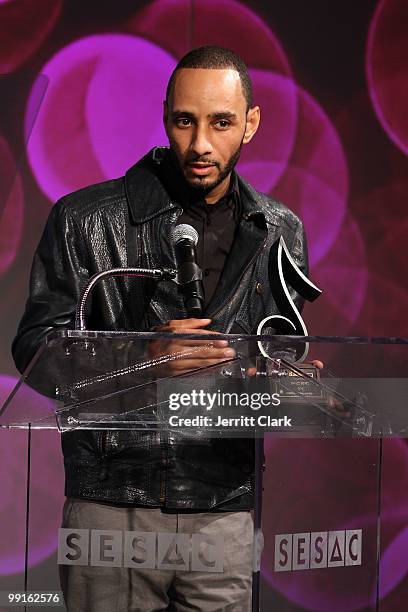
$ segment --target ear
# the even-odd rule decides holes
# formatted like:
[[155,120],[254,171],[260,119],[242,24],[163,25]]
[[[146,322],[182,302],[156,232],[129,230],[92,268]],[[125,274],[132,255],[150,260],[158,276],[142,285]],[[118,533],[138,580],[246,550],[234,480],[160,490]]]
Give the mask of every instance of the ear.
[[248,110],[246,118],[246,126],[243,141],[244,145],[245,144],[249,143],[255,134],[258,128],[260,121],[260,109],[258,105]]

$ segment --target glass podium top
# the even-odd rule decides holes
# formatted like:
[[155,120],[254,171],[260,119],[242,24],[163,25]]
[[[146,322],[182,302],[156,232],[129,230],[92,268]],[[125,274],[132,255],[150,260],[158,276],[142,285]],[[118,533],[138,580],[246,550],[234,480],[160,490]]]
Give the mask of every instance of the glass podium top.
[[158,429],[186,436],[262,437],[267,431],[280,436],[323,437],[331,436],[350,437],[408,436],[408,338],[398,338],[262,336],[208,334],[178,334],[63,330],[49,334],[0,410],[0,428],[56,428],[63,432],[76,429]]

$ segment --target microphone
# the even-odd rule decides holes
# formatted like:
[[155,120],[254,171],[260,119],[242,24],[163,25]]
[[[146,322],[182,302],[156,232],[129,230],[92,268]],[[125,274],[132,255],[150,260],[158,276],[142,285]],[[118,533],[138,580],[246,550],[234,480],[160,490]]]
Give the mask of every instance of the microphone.
[[204,292],[202,280],[202,272],[196,261],[196,245],[198,241],[198,233],[193,227],[187,224],[180,224],[173,229],[172,236],[175,251],[178,270],[177,281],[183,295],[185,308],[187,312],[187,317],[200,318],[202,314],[204,299]]

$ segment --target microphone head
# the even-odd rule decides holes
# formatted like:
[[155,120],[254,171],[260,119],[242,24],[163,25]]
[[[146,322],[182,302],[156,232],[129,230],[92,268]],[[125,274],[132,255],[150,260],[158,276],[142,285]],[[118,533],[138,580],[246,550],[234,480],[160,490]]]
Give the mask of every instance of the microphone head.
[[188,224],[182,224],[175,226],[172,233],[172,237],[175,245],[177,245],[180,241],[185,239],[190,240],[196,247],[198,240],[198,234],[196,230],[192,226]]

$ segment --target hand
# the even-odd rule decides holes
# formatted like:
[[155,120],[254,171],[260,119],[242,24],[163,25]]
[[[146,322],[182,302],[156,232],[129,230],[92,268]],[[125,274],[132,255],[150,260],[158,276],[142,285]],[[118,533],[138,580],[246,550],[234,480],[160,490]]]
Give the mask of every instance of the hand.
[[[170,339],[165,338],[152,341],[149,345],[149,355],[152,357],[168,356],[173,358],[166,363],[166,370],[172,374],[181,374],[199,368],[215,365],[236,356],[235,350],[229,347],[228,342],[224,340],[196,340]],[[191,319],[173,320],[169,320],[166,324],[155,327],[155,331],[170,333],[203,334],[210,334],[216,336],[219,332],[203,329],[211,323],[211,319],[201,319],[189,318]]]

